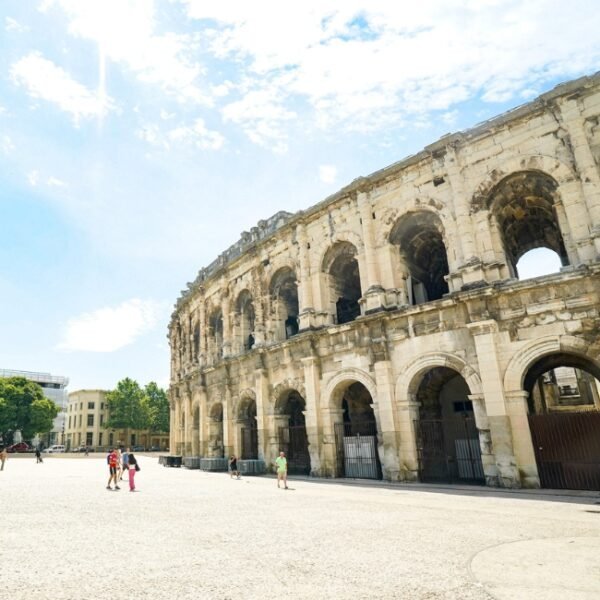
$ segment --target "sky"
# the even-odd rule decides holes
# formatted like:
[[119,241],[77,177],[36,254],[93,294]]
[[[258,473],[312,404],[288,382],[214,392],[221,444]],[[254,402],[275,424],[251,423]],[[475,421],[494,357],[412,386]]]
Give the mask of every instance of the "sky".
[[0,368],[49,372],[70,377],[69,389],[112,389],[123,376],[168,386],[169,372],[168,323],[174,303],[187,282],[258,221],[282,210],[293,212],[310,207],[354,180],[419,151],[445,134],[465,129],[528,101],[561,82],[596,72],[600,67],[600,13],[594,0],[505,0],[426,0],[416,3],[369,0],[283,2],[235,0],[2,0],[0,7]]

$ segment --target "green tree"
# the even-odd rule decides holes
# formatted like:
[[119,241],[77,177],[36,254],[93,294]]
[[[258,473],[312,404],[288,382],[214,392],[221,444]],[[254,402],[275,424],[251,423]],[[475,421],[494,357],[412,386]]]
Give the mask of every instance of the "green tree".
[[43,434],[51,431],[53,421],[60,409],[50,400],[45,398],[41,386],[22,377],[10,377],[8,378],[0,378],[0,433],[5,441],[11,440],[15,431],[20,430],[24,439],[29,440],[37,434]]
[[146,385],[144,390],[145,396],[144,401],[146,405],[147,412],[149,419],[149,426],[152,432],[169,433],[170,410],[168,397],[164,389],[160,388],[155,382],[151,382]]
[[116,389],[108,392],[106,396],[109,410],[109,417],[105,425],[106,428],[117,429],[147,429],[149,425],[149,421],[144,391],[134,379],[126,378],[118,382]]

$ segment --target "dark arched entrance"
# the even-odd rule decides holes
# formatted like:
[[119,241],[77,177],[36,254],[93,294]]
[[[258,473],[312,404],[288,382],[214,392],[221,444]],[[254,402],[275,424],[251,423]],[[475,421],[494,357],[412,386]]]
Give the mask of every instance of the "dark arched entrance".
[[382,471],[378,451],[378,436],[376,420],[372,405],[373,400],[367,388],[361,383],[354,381],[341,386],[337,389],[333,400],[341,410],[341,421],[335,424],[337,460],[337,472],[341,477],[374,479],[382,479]]
[[526,373],[523,384],[528,396],[529,422],[541,486],[546,488],[600,490],[600,367],[589,359],[574,354],[558,353],[545,356],[533,363]]
[[420,477],[422,482],[455,482],[484,484],[485,479],[481,457],[478,432],[475,422],[472,403],[468,398],[470,391],[467,384],[461,375],[452,369],[445,367],[436,367],[425,373],[417,391],[417,400],[419,404],[419,420],[415,423]]
[[297,391],[293,390],[286,393],[277,404],[276,413],[287,417],[287,424],[279,426],[279,437],[280,449],[285,452],[288,460],[288,473],[293,474],[299,474],[306,475],[310,474],[311,467],[304,413],[305,409],[305,401]]
[[238,422],[240,427],[241,441],[241,460],[254,460],[258,459],[258,446],[257,413],[256,402],[253,400],[247,400],[241,404],[238,414]]

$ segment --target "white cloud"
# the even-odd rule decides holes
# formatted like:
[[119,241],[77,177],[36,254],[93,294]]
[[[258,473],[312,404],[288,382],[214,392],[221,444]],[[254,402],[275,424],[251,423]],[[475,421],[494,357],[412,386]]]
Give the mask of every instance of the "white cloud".
[[136,338],[152,329],[157,323],[162,307],[154,301],[149,300],[131,299],[115,307],[106,307],[68,319],[62,342],[58,345],[58,349],[68,351],[112,352],[131,344]]
[[39,172],[36,170],[32,170],[27,174],[27,178],[29,183],[32,187],[36,187],[39,181]]
[[154,124],[148,124],[137,130],[136,134],[141,139],[154,146],[169,150],[175,144],[191,145],[202,150],[218,150],[224,146],[225,138],[220,132],[213,130],[207,128],[203,119],[197,117],[191,125],[181,125],[165,132],[161,131],[158,125]]
[[13,18],[6,16],[5,19],[5,31],[11,31],[20,33],[28,31],[29,29],[28,27],[21,24]]
[[155,32],[157,21],[153,2],[145,0],[53,0],[45,0],[40,9],[44,12],[55,6],[60,7],[69,18],[69,32],[76,37],[96,41],[101,52],[107,59],[125,66],[135,73],[139,81],[158,86],[182,102],[191,102],[209,105],[213,102],[208,94],[197,83],[204,70],[196,58],[197,43],[194,35],[168,32],[158,36]]
[[321,181],[327,184],[331,184],[334,183],[337,177],[337,168],[332,165],[319,165],[319,177]]
[[559,3],[552,0],[514,0],[466,1],[456,5],[440,0],[409,4],[377,0],[366,3],[360,0],[307,2],[293,5],[272,0],[255,3],[239,0],[216,4],[202,0],[184,0],[189,17],[209,28],[210,51],[218,59],[238,68],[228,95],[239,94],[223,108],[224,118],[240,125],[253,140],[261,145],[284,149],[290,118],[303,103],[312,107],[314,124],[327,129],[368,132],[409,122],[426,124],[438,110],[448,117],[457,103],[477,97],[490,102],[503,102],[530,96],[528,91],[552,79],[596,70],[600,60],[600,11],[590,11],[588,0]]
[[223,146],[225,139],[221,133],[207,129],[203,119],[199,118],[194,121],[193,126],[182,126],[169,131],[167,135],[168,139],[174,142],[182,142],[192,144],[200,149],[205,149],[218,150]]
[[15,146],[11,138],[7,135],[3,135],[0,143],[0,147],[2,150],[3,154],[8,155],[12,153],[15,148]]
[[63,181],[53,176],[51,176],[47,178],[46,184],[51,187],[57,187],[62,188],[67,187],[67,184]]
[[32,52],[12,65],[10,72],[12,80],[15,84],[24,86],[31,97],[38,98],[54,103],[62,110],[71,114],[76,124],[81,118],[102,117],[113,107],[111,98],[102,98],[89,90],[83,85],[73,80],[67,72],[36,52]]

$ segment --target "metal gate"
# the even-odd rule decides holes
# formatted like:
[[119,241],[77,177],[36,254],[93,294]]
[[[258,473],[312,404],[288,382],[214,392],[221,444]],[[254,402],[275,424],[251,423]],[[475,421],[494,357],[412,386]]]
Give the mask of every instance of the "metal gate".
[[350,423],[339,423],[335,424],[336,450],[338,467],[337,471],[343,477],[369,479],[382,479],[382,472],[378,454],[377,430],[376,422],[361,422],[359,428]]
[[554,414],[530,415],[529,422],[541,486],[545,488],[562,489],[600,490],[600,412],[596,411]]
[[305,425],[280,427],[279,434],[280,449],[286,453],[288,468],[288,473],[306,475],[310,474],[311,467],[308,446],[308,440]]
[[241,460],[254,460],[258,459],[258,430],[254,427],[241,427],[241,447],[242,453]]
[[415,421],[420,479],[424,482],[465,483],[484,483],[485,479],[481,457],[478,432],[473,417],[467,416],[461,418],[451,419],[424,419]]

